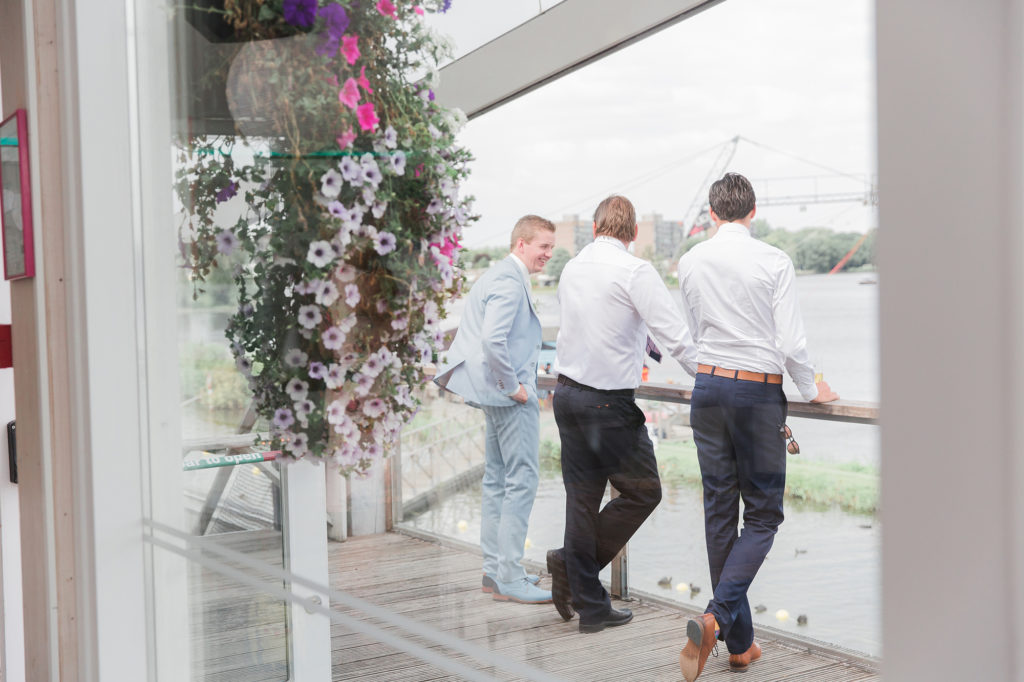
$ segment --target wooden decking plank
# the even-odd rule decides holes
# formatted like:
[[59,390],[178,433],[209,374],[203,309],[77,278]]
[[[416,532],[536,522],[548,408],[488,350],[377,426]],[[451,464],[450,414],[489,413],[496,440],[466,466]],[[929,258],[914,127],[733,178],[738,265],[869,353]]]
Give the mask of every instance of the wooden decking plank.
[[[646,602],[614,603],[634,610],[634,621],[626,626],[588,635],[578,633],[578,621],[562,622],[551,605],[524,605],[498,602],[480,591],[480,555],[398,534],[382,534],[329,543],[329,566],[333,589],[342,591],[493,653],[544,670],[562,679],[592,682],[607,680],[679,681],[678,654],[685,642],[685,625],[689,612]],[[281,600],[269,599],[225,576],[204,570],[190,570],[193,629],[193,654],[210,658],[195,662],[195,680],[280,680],[284,678],[284,609]],[[436,682],[459,679],[450,673],[336,623],[331,628],[333,680],[372,680],[376,682]],[[758,637],[765,654],[743,677],[743,682],[775,680],[797,682],[848,682],[879,679],[875,672],[842,660],[842,651],[834,658]],[[501,680],[517,678],[392,625],[384,624],[367,614],[332,603],[335,610],[394,633],[474,669],[485,671]],[[280,534],[265,533],[261,536],[238,534],[204,540],[246,550],[252,559],[280,566]],[[720,645],[720,657],[710,659],[700,680],[737,682],[729,669],[724,645]],[[545,576],[540,586],[549,588],[550,580]]]

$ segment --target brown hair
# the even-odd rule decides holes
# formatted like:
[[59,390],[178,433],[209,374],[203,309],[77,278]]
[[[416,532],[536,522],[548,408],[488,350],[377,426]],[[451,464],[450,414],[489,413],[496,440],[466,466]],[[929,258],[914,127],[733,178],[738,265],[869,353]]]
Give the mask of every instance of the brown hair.
[[755,207],[756,198],[751,183],[742,175],[735,173],[728,173],[712,185],[709,192],[709,203],[711,208],[720,219],[730,222],[744,219]]
[[510,243],[510,249],[514,250],[519,239],[521,239],[526,243],[531,243],[539,230],[555,231],[555,226],[551,221],[536,215],[530,214],[519,219],[516,223],[511,234]]
[[635,210],[631,202],[623,196],[617,195],[611,195],[601,202],[594,212],[595,234],[599,236],[603,235],[613,237],[625,242],[632,242],[636,235],[636,228],[637,224]]

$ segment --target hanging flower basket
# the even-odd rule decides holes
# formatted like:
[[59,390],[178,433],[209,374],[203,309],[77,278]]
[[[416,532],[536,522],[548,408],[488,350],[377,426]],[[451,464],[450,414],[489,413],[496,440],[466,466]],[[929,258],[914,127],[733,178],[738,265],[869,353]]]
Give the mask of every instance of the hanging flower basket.
[[254,40],[238,52],[225,83],[236,128],[234,136],[181,139],[176,191],[183,208],[181,252],[198,286],[224,258],[242,249],[247,264],[233,272],[240,303],[227,328],[238,368],[249,380],[259,413],[270,421],[275,444],[290,458],[322,457],[344,472],[363,470],[384,454],[419,405],[415,389],[425,381],[423,367],[443,341],[440,325],[445,300],[459,294],[464,280],[458,261],[460,234],[472,220],[470,199],[460,197],[459,186],[468,174],[469,154],[455,145],[454,136],[464,121],[461,112],[446,110],[433,101],[434,66],[448,48],[423,22],[425,12],[446,10],[448,2],[423,3],[292,0],[224,0],[224,20],[234,32]]

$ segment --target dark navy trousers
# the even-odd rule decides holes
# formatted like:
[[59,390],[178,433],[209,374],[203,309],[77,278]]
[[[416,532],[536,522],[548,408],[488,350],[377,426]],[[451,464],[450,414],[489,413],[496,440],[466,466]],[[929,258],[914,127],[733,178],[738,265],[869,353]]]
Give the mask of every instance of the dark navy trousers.
[[[753,625],[747,591],[772,546],[775,534],[783,519],[783,500],[786,472],[785,440],[781,430],[786,421],[787,405],[781,386],[702,374],[697,374],[692,396],[690,416],[703,482],[706,540],[713,592],[707,611],[714,614],[720,628],[720,639],[724,640],[730,653],[743,654],[753,643]],[[743,500],[743,527],[739,529],[739,501]]]
[[[566,497],[566,514],[563,556],[566,565],[573,606],[579,614],[581,623],[592,623],[602,620],[611,608],[609,595],[599,580],[599,573],[617,554],[661,500],[661,486],[652,443],[647,433],[643,412],[636,405],[631,391],[613,393],[588,390],[569,385],[558,384],[553,399],[553,409],[561,440],[561,465]],[[608,481],[619,491],[619,497],[611,500],[602,508],[601,503]]]

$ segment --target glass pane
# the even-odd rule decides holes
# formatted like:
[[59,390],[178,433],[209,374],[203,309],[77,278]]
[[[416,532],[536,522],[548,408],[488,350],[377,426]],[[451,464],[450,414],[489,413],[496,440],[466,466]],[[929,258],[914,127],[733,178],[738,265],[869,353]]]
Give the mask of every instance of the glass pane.
[[[450,11],[429,16],[430,24],[450,40],[453,48],[452,59],[457,59],[514,28],[559,4],[565,0],[514,0],[510,2],[494,3],[487,0],[458,0],[450,4]],[[445,60],[442,65],[451,60]]]
[[[756,235],[789,250],[808,274],[797,279],[809,338],[827,377],[844,397],[877,402],[877,283],[870,256],[874,214],[870,2],[832,7],[804,0],[780,8],[749,0],[731,0],[472,121],[454,142],[461,120],[440,110],[413,75],[431,72],[412,49],[427,35],[412,5],[388,2],[204,0],[173,11],[173,208],[181,251],[162,255],[178,267],[176,316],[181,412],[191,665],[194,679],[284,680],[304,677],[303,666],[325,662],[337,676],[398,679],[499,674],[520,679],[579,678],[676,665],[678,633],[672,635],[672,655],[608,648],[603,659],[546,605],[505,604],[486,594],[479,555],[481,478],[487,432],[482,412],[430,384],[424,374],[460,320],[467,291],[495,257],[506,254],[509,231],[520,214],[536,212],[557,220],[559,244],[569,256],[592,238],[589,215],[602,196],[619,190],[631,197],[641,213],[637,254],[652,261],[672,288],[674,264],[703,214],[704,179],[733,167],[753,177],[762,203]],[[792,419],[803,454],[790,458],[792,481],[807,480],[806,489],[791,491],[785,524],[752,596],[758,625],[878,655],[877,428]],[[630,545],[630,590],[662,599],[632,604],[669,631],[711,594],[703,538],[699,475],[686,406],[666,400],[642,403],[662,468],[665,499]],[[548,586],[545,551],[562,545],[565,505],[558,430],[544,388],[540,396],[540,486],[531,512],[524,562]],[[426,3],[427,25],[453,32],[461,55],[551,8],[557,2],[472,3]],[[559,315],[556,271],[535,277],[531,294],[545,330],[540,369],[552,362]],[[288,457],[323,458],[329,463],[328,485],[288,490]],[[649,366],[648,382],[686,388],[693,383],[672,360]],[[821,263],[860,249],[855,272],[825,275]],[[320,562],[330,578],[295,569]],[[305,635],[330,619],[325,641]],[[460,189],[470,163],[462,144],[476,155],[471,179]],[[394,519],[403,533],[384,533]]]

